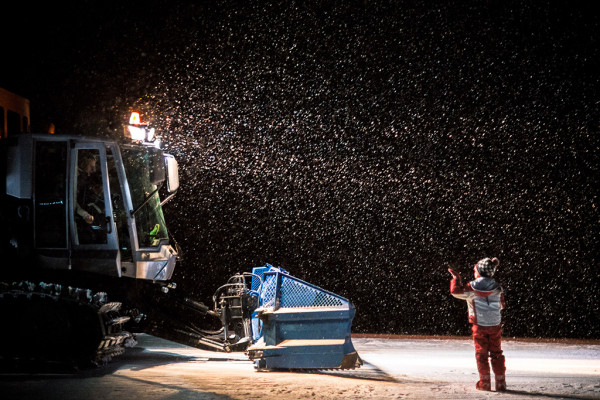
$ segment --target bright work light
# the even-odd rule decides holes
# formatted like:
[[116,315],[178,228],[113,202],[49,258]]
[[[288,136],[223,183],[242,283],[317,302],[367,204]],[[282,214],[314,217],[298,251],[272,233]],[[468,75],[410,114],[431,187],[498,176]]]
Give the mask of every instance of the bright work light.
[[140,116],[138,112],[132,112],[130,117],[129,124],[125,126],[124,132],[125,136],[133,140],[143,142],[152,142],[156,139],[155,136],[155,132],[154,128],[150,128],[147,123],[142,123]]

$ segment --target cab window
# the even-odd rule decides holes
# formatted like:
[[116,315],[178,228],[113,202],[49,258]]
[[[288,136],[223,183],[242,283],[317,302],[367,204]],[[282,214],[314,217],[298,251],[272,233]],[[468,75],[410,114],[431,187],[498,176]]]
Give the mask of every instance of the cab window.
[[77,172],[75,215],[79,244],[107,244],[106,228],[105,203],[102,178],[98,164],[100,156],[98,150],[94,149],[84,149],[77,152],[77,161],[78,165]]
[[66,226],[66,206],[67,146],[66,142],[41,141],[36,143],[35,150],[36,157],[35,166],[35,239],[37,248],[66,248],[67,239]]

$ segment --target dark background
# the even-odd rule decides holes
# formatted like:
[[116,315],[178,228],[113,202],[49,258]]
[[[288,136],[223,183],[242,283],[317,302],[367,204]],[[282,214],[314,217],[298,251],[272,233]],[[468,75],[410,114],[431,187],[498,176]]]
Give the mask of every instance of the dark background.
[[135,108],[162,133],[166,148],[179,159],[182,190],[165,208],[170,230],[185,251],[174,277],[180,289],[208,302],[214,290],[232,274],[269,262],[320,286],[350,298],[357,308],[353,331],[405,334],[468,334],[465,304],[449,296],[449,264],[470,279],[473,265],[479,258],[496,256],[502,261],[497,276],[506,290],[508,307],[504,314],[506,336],[600,338],[599,229],[599,15],[579,1],[560,6],[542,2],[494,1],[393,2],[263,1],[155,2],[77,1],[38,5],[26,2],[5,16],[0,86],[31,99],[33,130],[42,130],[51,121],[59,132],[117,136],[131,109]]

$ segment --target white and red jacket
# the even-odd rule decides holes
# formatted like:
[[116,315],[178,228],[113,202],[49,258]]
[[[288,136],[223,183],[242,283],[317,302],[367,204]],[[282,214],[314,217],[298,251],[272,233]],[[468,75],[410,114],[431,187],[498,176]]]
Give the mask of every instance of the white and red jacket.
[[494,279],[486,277],[479,277],[463,286],[460,278],[452,278],[450,291],[453,296],[460,299],[466,300],[468,305],[469,322],[479,326],[496,326],[501,324],[501,311],[505,306],[504,295],[502,289]]

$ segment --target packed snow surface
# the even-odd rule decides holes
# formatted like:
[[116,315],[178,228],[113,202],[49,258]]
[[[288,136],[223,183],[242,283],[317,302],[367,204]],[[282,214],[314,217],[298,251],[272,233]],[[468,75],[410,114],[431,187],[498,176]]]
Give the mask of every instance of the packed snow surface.
[[352,340],[365,364],[359,369],[349,371],[295,372],[258,372],[244,354],[208,352],[184,346],[147,335],[140,335],[138,347],[128,351],[124,356],[97,370],[74,373],[29,374],[5,372],[0,377],[0,388],[4,399],[39,398],[51,399],[112,398],[177,399],[403,399],[600,399],[600,345],[598,341],[574,342],[564,341],[552,342],[508,340],[503,343],[507,362],[507,382],[509,391],[505,393],[483,392],[475,390],[476,374],[473,346],[469,338],[396,338],[360,337]]

